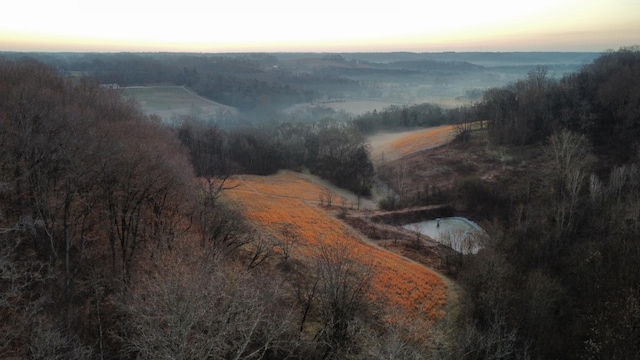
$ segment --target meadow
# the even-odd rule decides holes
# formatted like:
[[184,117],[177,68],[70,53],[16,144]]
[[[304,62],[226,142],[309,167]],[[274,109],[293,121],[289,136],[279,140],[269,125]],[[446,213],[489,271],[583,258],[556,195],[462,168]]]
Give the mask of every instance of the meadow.
[[455,125],[444,125],[417,130],[398,132],[382,132],[367,137],[371,151],[371,159],[377,163],[383,163],[395,160],[399,158],[422,150],[434,148],[445,144],[453,139],[455,132]]
[[124,96],[136,99],[140,104],[142,110],[148,115],[155,114],[165,121],[170,121],[173,117],[187,115],[192,113],[207,114],[211,114],[222,111],[229,111],[233,113],[237,110],[234,108],[209,100],[198,95],[187,89],[183,86],[135,86],[122,89]]
[[309,261],[321,245],[344,242],[353,253],[364,262],[372,267],[373,275],[373,296],[384,301],[389,308],[398,310],[403,318],[423,320],[425,324],[430,324],[442,317],[447,300],[447,287],[441,277],[423,266],[373,245],[349,228],[318,203],[318,199],[325,189],[307,180],[303,175],[292,172],[282,172],[276,175],[265,177],[243,175],[229,181],[233,188],[224,191],[226,198],[238,206],[241,210],[256,226],[260,227],[277,239],[293,234],[298,239],[297,248],[294,257],[301,261]]

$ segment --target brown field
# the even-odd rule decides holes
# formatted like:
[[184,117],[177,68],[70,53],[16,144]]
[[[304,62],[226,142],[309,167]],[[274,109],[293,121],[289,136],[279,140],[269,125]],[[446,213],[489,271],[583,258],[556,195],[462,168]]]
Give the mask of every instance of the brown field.
[[404,317],[432,323],[443,316],[448,294],[447,286],[440,276],[421,265],[369,243],[315,202],[324,189],[306,179],[303,175],[291,172],[282,172],[277,175],[267,177],[251,176],[238,176],[229,183],[237,186],[224,192],[226,198],[236,204],[250,220],[276,238],[281,237],[283,228],[294,234],[299,242],[295,257],[301,261],[308,260],[322,244],[346,242],[351,251],[372,265],[374,278],[373,287],[376,298],[384,299],[389,306],[400,310]]
[[453,139],[455,132],[455,125],[443,125],[440,126],[417,130],[391,133],[390,132],[380,133],[368,137],[368,141],[371,149],[371,160],[378,164],[389,162],[399,158],[422,150],[435,148],[445,144]]

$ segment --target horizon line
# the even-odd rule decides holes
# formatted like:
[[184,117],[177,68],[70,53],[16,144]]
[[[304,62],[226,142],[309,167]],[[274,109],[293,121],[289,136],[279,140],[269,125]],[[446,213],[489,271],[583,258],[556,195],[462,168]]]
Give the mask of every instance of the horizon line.
[[380,54],[397,53],[422,54],[473,53],[603,53],[631,48],[638,45],[624,46],[617,49],[591,50],[451,50],[429,51],[395,50],[371,50],[367,51],[363,50],[345,51],[341,50],[337,51],[323,50],[264,50],[212,51],[148,50],[4,50],[0,49],[0,53],[47,53],[84,54],[88,53],[95,54],[118,54],[127,53],[150,54],[176,53],[191,54],[258,54],[263,53],[270,54],[357,54],[376,53]]

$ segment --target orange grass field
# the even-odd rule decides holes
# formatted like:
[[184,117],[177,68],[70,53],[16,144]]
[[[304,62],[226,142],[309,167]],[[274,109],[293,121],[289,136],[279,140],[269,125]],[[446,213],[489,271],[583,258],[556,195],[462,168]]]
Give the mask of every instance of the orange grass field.
[[389,304],[398,308],[407,316],[420,316],[423,320],[434,321],[443,316],[447,297],[447,286],[438,275],[420,265],[361,240],[358,235],[315,203],[324,189],[318,185],[311,183],[299,174],[291,172],[281,172],[276,175],[265,177],[242,175],[229,180],[229,185],[234,186],[224,192],[225,196],[240,208],[248,218],[277,238],[282,236],[282,229],[286,228],[291,233],[295,234],[298,240],[298,256],[310,256],[318,246],[324,243],[332,243],[346,241],[354,253],[373,265],[373,281],[374,295],[387,300]]
[[[237,190],[251,191],[257,193],[279,197],[285,197],[309,201],[319,201],[319,200],[324,189],[307,180],[308,179],[291,172],[282,171],[275,175],[269,176],[255,176],[241,175],[229,179],[224,187],[231,187]],[[335,199],[339,202],[341,198],[335,194]]]
[[437,126],[423,130],[414,132],[409,135],[396,139],[390,143],[391,148],[399,151],[403,156],[420,150],[437,146],[447,143],[452,137],[454,125]]

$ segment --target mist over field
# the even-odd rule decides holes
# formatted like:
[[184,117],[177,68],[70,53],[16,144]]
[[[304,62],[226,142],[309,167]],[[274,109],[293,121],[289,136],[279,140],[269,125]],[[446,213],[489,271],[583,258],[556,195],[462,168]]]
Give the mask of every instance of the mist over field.
[[[253,124],[265,121],[298,121],[317,120],[329,117],[346,117],[384,108],[393,105],[401,106],[428,102],[451,108],[478,101],[486,89],[508,84],[522,78],[537,67],[545,67],[550,77],[558,78],[578,69],[596,58],[599,53],[454,53],[396,53],[248,53],[206,54],[174,53],[30,53],[26,56],[40,60],[52,66],[65,76],[91,76],[103,84],[114,84],[121,88],[133,88],[124,92],[140,99],[142,108],[146,113],[159,115],[166,123],[188,114],[214,121],[226,127],[235,124]],[[174,97],[157,93],[156,102],[150,99],[139,86],[153,87],[182,86],[219,105],[203,103],[202,99],[186,100],[184,91],[177,89]],[[25,57],[23,53],[3,53],[8,58]]]
[[599,53],[568,52],[312,53],[0,53],[0,358],[57,359],[347,359],[468,360],[491,359],[635,359],[640,351],[640,143],[640,46]]

